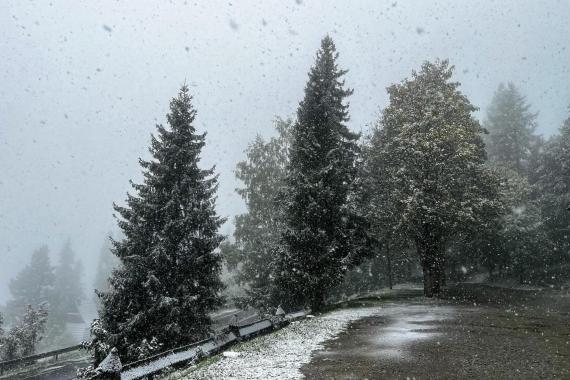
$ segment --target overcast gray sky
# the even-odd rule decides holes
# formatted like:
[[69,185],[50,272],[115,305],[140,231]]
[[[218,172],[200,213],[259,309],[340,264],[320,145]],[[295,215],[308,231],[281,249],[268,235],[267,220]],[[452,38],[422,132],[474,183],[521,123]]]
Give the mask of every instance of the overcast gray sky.
[[[232,171],[255,134],[271,135],[274,116],[293,116],[301,98],[308,71],[321,38],[328,32],[336,42],[342,66],[350,70],[345,81],[355,90],[351,100],[351,128],[364,131],[387,101],[385,87],[406,77],[425,60],[448,57],[456,67],[456,78],[473,103],[485,110],[499,81],[514,81],[539,114],[539,132],[553,134],[567,116],[570,99],[570,52],[569,1],[396,1],[334,0],[216,1],[49,1],[0,0],[0,304],[8,298],[7,284],[39,245],[46,244],[56,253],[68,237],[88,268],[92,265],[107,233],[115,229],[111,203],[124,201],[129,179],[141,179],[138,157],[146,157],[150,133],[164,121],[169,102],[184,81],[190,84],[198,114],[197,128],[208,133],[203,159],[204,166],[216,165],[220,176],[218,213],[231,219],[245,208],[234,190],[237,185]],[[227,223],[222,232],[231,234],[232,226]]]

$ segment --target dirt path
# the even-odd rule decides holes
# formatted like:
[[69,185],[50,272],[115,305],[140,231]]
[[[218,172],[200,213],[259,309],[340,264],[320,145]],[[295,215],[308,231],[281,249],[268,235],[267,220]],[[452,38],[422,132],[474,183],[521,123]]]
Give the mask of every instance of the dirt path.
[[464,305],[418,299],[417,301],[386,304],[381,315],[362,319],[350,324],[348,328],[335,339],[326,342],[324,349],[313,353],[311,362],[300,369],[308,379],[520,379],[570,379],[570,319],[567,314],[551,312],[546,309],[535,310],[507,309],[492,306]]

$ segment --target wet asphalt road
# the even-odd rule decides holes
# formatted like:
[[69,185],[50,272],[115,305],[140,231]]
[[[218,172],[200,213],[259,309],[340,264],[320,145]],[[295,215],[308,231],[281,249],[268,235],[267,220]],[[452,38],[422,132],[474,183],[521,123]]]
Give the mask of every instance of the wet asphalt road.
[[442,301],[418,299],[417,301],[389,303],[384,306],[381,314],[354,322],[336,338],[325,343],[324,349],[314,353],[311,362],[302,367],[301,372],[309,379],[558,379],[570,379],[570,319],[569,315],[543,310],[529,310],[489,306],[453,304]]

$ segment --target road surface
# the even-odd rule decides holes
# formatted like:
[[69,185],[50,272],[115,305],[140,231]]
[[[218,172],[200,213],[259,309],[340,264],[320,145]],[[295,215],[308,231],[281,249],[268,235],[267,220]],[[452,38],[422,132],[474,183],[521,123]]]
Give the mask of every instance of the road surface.
[[326,342],[323,349],[313,353],[310,363],[303,366],[300,371],[309,379],[545,379],[570,379],[570,318],[568,314],[544,308],[532,309],[524,307],[458,304],[449,302],[420,299],[414,301],[405,301],[386,304],[381,314],[355,321],[336,338]]

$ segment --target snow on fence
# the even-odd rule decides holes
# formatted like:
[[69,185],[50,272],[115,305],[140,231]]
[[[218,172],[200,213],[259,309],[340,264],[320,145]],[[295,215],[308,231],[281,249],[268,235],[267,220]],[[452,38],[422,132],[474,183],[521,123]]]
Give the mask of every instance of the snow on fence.
[[235,332],[238,337],[243,339],[245,337],[249,338],[263,333],[274,328],[275,324],[267,318],[262,320],[256,321],[245,325],[237,326],[230,325],[229,328],[230,330]]
[[[241,325],[231,325],[215,336],[208,339],[161,353],[142,360],[127,364],[118,369],[115,367],[111,370],[99,367],[99,374],[92,378],[92,380],[99,379],[137,380],[138,379],[149,378],[172,366],[179,366],[197,361],[215,354],[237,342],[251,339],[256,336],[281,328],[293,321],[301,319],[306,317],[307,312],[303,311],[298,311],[273,320],[264,319]],[[116,355],[116,349],[111,355]]]
[[59,355],[70,352],[77,351],[81,349],[81,345],[76,345],[74,346],[65,348],[47,352],[24,357],[6,361],[0,362],[0,375],[3,375],[5,371],[11,368],[18,367],[25,364],[33,363],[41,359],[54,357],[55,361],[58,361]]

